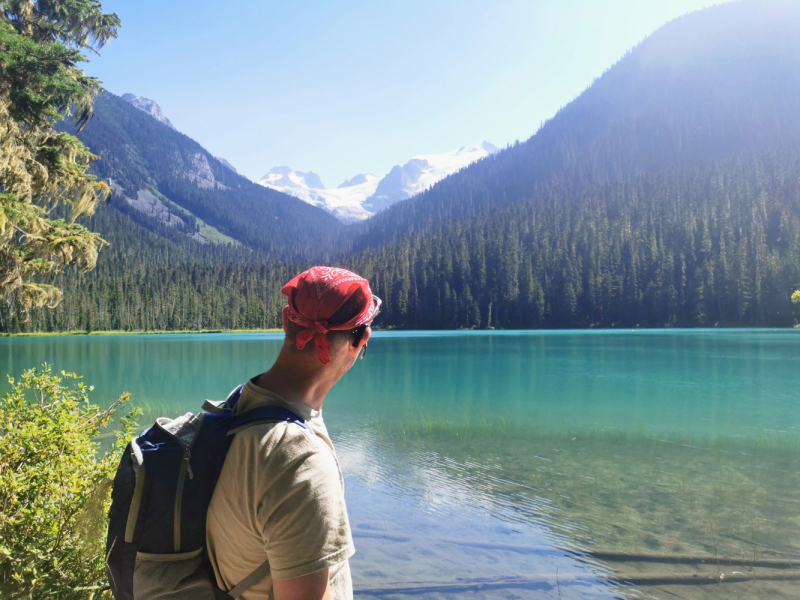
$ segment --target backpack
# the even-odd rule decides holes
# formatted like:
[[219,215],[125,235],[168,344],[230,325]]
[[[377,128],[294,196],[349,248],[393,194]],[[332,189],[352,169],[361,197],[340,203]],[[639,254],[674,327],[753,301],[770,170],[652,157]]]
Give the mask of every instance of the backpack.
[[227,592],[219,589],[205,549],[207,511],[233,435],[243,429],[257,424],[283,421],[299,425],[314,435],[313,429],[297,414],[283,406],[261,406],[237,415],[236,408],[244,386],[240,386],[223,402],[205,401],[203,411],[197,415],[189,413],[175,419],[159,417],[154,425],[130,441],[123,454],[113,484],[106,548],[106,563],[110,589],[117,600],[229,600],[239,596],[269,573],[269,563],[265,562],[243,581]]

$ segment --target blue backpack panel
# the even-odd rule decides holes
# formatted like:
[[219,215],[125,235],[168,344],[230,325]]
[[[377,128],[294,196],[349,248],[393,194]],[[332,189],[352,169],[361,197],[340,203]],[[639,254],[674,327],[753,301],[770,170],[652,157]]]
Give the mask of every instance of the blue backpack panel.
[[269,573],[269,563],[265,563],[229,592],[218,589],[205,548],[207,511],[231,441],[235,433],[255,424],[285,421],[297,424],[313,434],[313,429],[298,415],[283,406],[261,406],[236,415],[236,409],[243,386],[239,386],[224,402],[205,401],[202,412],[196,415],[189,413],[175,419],[159,418],[153,426],[131,440],[123,454],[113,484],[106,550],[106,561],[110,588],[116,600],[220,600],[236,598]]

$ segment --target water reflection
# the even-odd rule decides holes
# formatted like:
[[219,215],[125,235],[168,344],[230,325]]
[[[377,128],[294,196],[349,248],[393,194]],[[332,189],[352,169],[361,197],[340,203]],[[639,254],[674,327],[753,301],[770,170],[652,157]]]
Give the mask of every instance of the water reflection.
[[[487,432],[440,430],[432,432],[399,428],[393,432],[344,434],[339,444],[342,461],[348,473],[349,499],[359,554],[353,559],[357,585],[377,596],[387,595],[403,581],[404,594],[427,597],[457,593],[480,593],[482,597],[507,597],[536,590],[546,597],[609,597],[668,594],[677,598],[746,597],[796,598],[798,558],[798,448],[753,444],[703,448],[635,436],[539,437],[499,437]],[[720,576],[748,581],[718,585],[696,585],[718,581]],[[620,578],[639,585],[619,586]]]
[[188,410],[197,411],[205,398],[224,398],[229,391],[248,377],[263,371],[274,361],[282,342],[282,335],[275,334],[203,335],[72,336],[21,338],[7,338],[0,340],[0,365],[3,373],[18,374],[24,369],[48,363],[57,371],[66,370],[83,375],[86,382],[95,386],[94,402],[106,405],[124,391],[131,392],[137,404],[146,410],[149,417],[155,414],[176,414]]
[[[523,515],[495,493],[496,475],[488,475],[473,462],[461,463],[420,447],[389,447],[374,440],[347,436],[340,444],[340,459],[348,474],[347,493],[357,551],[352,563],[357,594],[375,597],[434,597],[482,593],[506,598],[521,593],[557,591],[556,573],[562,579],[571,575],[587,575],[593,578],[581,584],[581,597],[612,598],[602,580],[594,577],[607,571],[593,560],[588,564],[577,561],[556,545],[546,522],[539,518],[529,519],[526,515],[537,515],[551,511],[550,501],[543,498],[524,498]],[[561,593],[566,595],[567,583]]]

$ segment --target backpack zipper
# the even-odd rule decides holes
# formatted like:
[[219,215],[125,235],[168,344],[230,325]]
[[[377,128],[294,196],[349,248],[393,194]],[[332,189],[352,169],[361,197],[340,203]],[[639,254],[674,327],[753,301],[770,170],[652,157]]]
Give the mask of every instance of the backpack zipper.
[[184,446],[184,452],[178,479],[174,512],[174,552],[180,552],[181,534],[181,518],[182,500],[186,475],[188,474],[189,478],[193,480],[193,473],[190,462],[191,454],[189,445]]
[[[174,527],[173,531],[174,543],[174,552],[180,552],[181,534],[181,511],[183,492],[185,482],[185,478],[188,473],[190,479],[193,479],[193,473],[190,462],[191,454],[190,447],[196,439],[196,435],[189,443],[185,443],[174,433],[168,430],[157,421],[156,426],[166,434],[175,439],[184,449],[183,459],[181,463],[177,486],[174,513]],[[198,428],[198,434],[202,424],[203,412],[199,416],[201,422]]]
[[124,536],[124,542],[129,544],[133,542],[144,490],[145,476],[145,469],[143,463],[143,457],[141,451],[135,438],[130,441],[131,451],[131,462],[135,476],[135,481],[133,494],[129,508]]

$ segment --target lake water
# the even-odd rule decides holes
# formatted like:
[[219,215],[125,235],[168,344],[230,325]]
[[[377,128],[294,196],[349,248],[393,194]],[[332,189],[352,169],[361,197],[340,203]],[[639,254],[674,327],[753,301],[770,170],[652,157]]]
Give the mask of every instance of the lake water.
[[[368,354],[331,393],[323,410],[346,476],[348,505],[357,552],[351,563],[357,595],[379,598],[800,598],[800,546],[800,389],[800,331],[692,331],[375,333]],[[46,361],[59,370],[76,371],[96,387],[95,402],[103,404],[127,390],[146,411],[143,424],[158,416],[198,410],[204,398],[221,399],[239,383],[271,366],[282,337],[274,334],[196,335],[22,338],[0,340],[1,370],[13,374]]]

